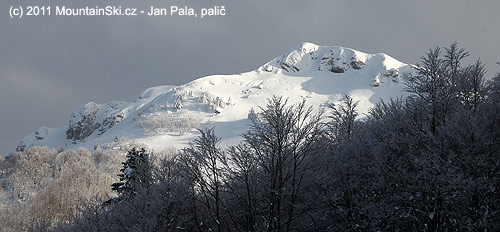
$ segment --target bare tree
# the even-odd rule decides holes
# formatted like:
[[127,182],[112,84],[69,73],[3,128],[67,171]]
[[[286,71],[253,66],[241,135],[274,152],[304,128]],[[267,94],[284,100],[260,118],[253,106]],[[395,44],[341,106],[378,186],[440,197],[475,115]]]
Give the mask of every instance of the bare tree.
[[355,129],[356,119],[359,114],[356,109],[359,101],[354,101],[353,98],[347,95],[344,95],[345,99],[341,103],[337,105],[333,104],[331,106],[331,114],[327,117],[331,120],[327,124],[327,132],[334,143],[343,140],[351,140],[353,133]]
[[259,203],[259,199],[261,199],[262,188],[261,187],[261,174],[255,154],[251,152],[251,149],[247,143],[242,143],[238,145],[229,147],[227,151],[228,157],[228,168],[225,186],[226,186],[228,193],[226,197],[226,201],[229,208],[229,212],[234,222],[234,227],[244,231],[257,231],[257,227]]
[[[221,193],[222,189],[223,167],[227,165],[227,160],[224,152],[220,149],[219,144],[220,139],[214,133],[213,128],[209,129],[199,129],[201,136],[197,139],[186,148],[182,150],[181,157],[181,162],[186,165],[187,175],[189,179],[193,179],[195,184],[195,194],[200,193],[200,201],[205,209],[209,212],[209,215],[218,232],[223,230]],[[211,223],[206,223],[206,226],[210,226]]]
[[478,59],[475,63],[464,68],[459,75],[461,75],[457,83],[458,89],[457,93],[461,102],[461,103],[474,110],[485,100],[487,93],[487,89],[484,76],[486,72],[484,65]]
[[452,86],[451,80],[447,74],[447,64],[441,57],[441,48],[437,47],[438,48],[432,49],[422,58],[422,64],[417,67],[420,74],[416,80],[407,83],[407,91],[413,94],[422,104],[422,109],[429,113],[430,129],[434,135],[437,127],[443,119],[450,108],[451,108],[450,101],[453,96],[453,91],[450,91],[450,86]]
[[314,114],[311,107],[307,108],[304,102],[290,106],[279,97],[272,97],[260,115],[260,120],[254,119],[250,130],[243,137],[257,158],[260,167],[265,174],[265,185],[268,204],[267,208],[268,213],[265,217],[266,231],[286,231],[291,230],[293,224],[297,217],[304,213],[303,209],[298,209],[300,195],[304,193],[304,178],[309,174],[310,162],[314,155],[315,150],[314,143],[321,133],[322,123],[321,125],[322,112]]

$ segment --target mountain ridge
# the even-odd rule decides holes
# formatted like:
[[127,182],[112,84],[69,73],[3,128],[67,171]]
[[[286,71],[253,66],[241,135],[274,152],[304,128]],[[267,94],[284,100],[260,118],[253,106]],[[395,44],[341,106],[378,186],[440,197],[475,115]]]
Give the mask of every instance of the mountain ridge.
[[318,107],[323,107],[341,100],[344,94],[349,94],[359,101],[359,111],[364,114],[380,99],[387,100],[391,97],[403,96],[404,82],[418,74],[412,65],[405,64],[383,53],[369,54],[345,47],[335,46],[320,46],[312,43],[304,42],[275,58],[253,71],[230,75],[214,75],[200,78],[180,86],[165,85],[148,88],[133,102],[112,101],[102,104],[90,102],[76,109],[72,112],[67,126],[60,128],[42,127],[25,137],[13,152],[23,150],[29,147],[43,145],[62,150],[83,147],[90,149],[96,146],[108,145],[121,138],[142,143],[156,149],[163,149],[168,146],[183,147],[189,141],[197,136],[196,127],[213,125],[225,144],[233,144],[239,140],[238,136],[248,128],[248,112],[265,104],[266,100],[274,95],[283,96],[294,102],[306,99],[308,104]]

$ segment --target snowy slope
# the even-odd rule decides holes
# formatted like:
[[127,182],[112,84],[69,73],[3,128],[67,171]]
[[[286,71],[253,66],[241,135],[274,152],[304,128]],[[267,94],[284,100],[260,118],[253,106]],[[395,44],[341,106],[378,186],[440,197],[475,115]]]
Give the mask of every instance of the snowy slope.
[[112,144],[117,138],[121,141],[128,142],[134,141],[145,144],[156,151],[171,146],[181,148],[198,135],[195,127],[215,127],[216,134],[222,137],[224,144],[233,144],[240,140],[239,136],[247,130],[249,125],[248,114],[253,107],[257,112],[259,106],[265,106],[266,100],[274,95],[287,97],[292,104],[306,99],[308,104],[318,107],[341,101],[344,94],[348,94],[360,101],[358,110],[364,114],[379,100],[402,96],[405,82],[417,73],[412,66],[400,62],[384,53],[368,54],[348,48],[333,46],[320,46],[310,43],[302,43],[254,71],[232,75],[217,75],[204,77],[180,86],[160,86],[146,89],[135,102],[121,102],[115,101],[104,104],[89,103],[77,109],[71,114],[68,126],[56,129],[43,127],[25,137],[16,149],[21,150],[31,146],[44,145],[59,149],[70,149],[81,147],[92,149],[96,145]]

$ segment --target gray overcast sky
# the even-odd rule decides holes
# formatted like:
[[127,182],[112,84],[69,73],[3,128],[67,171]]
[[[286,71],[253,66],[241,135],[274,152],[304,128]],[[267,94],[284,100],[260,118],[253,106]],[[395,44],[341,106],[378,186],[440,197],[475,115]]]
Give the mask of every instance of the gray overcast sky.
[[[1,0],[0,8],[0,154],[5,154],[16,146],[21,139],[41,126],[58,127],[65,126],[73,109],[89,101],[103,103],[112,100],[133,100],[148,87],[166,84],[183,84],[200,77],[212,74],[231,74],[253,70],[302,41],[307,41],[322,45],[335,45],[344,46],[371,53],[384,52],[406,63],[415,63],[431,47],[448,45],[454,41],[471,53],[471,57],[479,57],[486,63],[489,77],[500,70],[500,66],[494,64],[500,60],[499,0],[416,0],[412,1],[388,0],[179,0]],[[92,6],[110,4],[118,4],[146,9],[151,5],[167,7],[171,5],[202,7],[226,5],[227,16],[201,19],[182,17],[36,17],[11,20],[8,13],[11,5],[26,5],[30,3],[41,5]]]

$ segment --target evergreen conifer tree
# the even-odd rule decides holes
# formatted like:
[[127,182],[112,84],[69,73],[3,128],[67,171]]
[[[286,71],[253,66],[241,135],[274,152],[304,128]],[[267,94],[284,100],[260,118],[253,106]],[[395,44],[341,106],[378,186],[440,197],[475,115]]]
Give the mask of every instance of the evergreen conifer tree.
[[150,154],[146,152],[144,148],[139,149],[134,148],[127,152],[127,161],[123,162],[123,167],[120,171],[122,172],[118,175],[120,178],[120,182],[112,183],[112,190],[116,191],[119,195],[118,200],[128,199],[136,195],[138,191],[139,191],[148,187],[152,184],[152,165],[149,159]]

